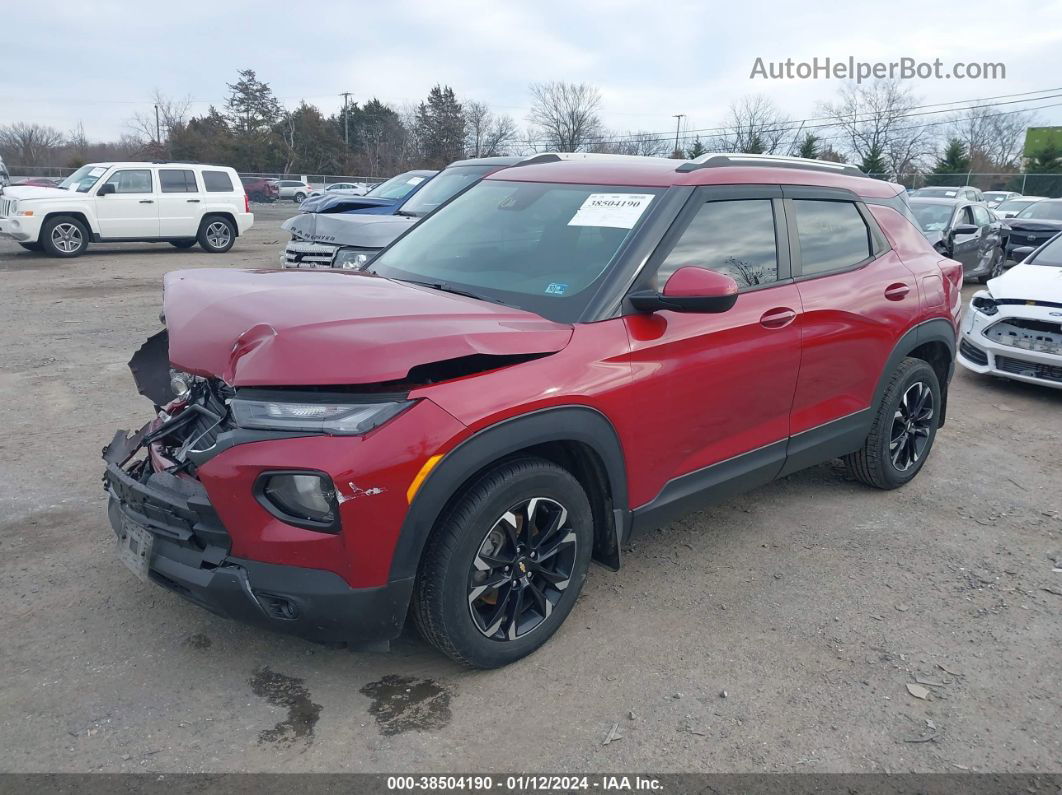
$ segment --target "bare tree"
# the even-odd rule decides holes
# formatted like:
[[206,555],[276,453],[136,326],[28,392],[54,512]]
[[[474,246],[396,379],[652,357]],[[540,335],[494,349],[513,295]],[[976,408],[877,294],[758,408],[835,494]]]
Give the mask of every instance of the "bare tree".
[[476,157],[491,157],[503,154],[508,150],[517,137],[517,126],[509,115],[495,116],[483,102],[467,101],[464,105],[467,136],[466,148],[470,155]]
[[918,99],[897,81],[880,80],[860,85],[848,84],[841,87],[838,102],[821,104],[819,111],[839,127],[849,155],[856,161],[863,161],[873,153],[880,153],[897,179],[916,171],[925,157],[933,151],[933,137],[930,128],[918,125],[907,118],[916,107]]
[[640,131],[633,133],[629,132],[622,134],[611,133],[606,131],[588,147],[589,151],[599,153],[662,157],[667,155],[670,150],[670,139],[651,132]]
[[784,144],[791,134],[791,121],[774,104],[770,99],[761,95],[743,97],[730,105],[728,118],[724,126],[728,129],[716,139],[716,145],[720,151],[759,154],[768,154],[775,153],[787,148]]
[[573,152],[584,148],[601,134],[601,122],[598,113],[602,97],[597,87],[584,83],[559,82],[531,83],[532,105],[528,119],[539,141],[549,149],[564,152]]
[[954,117],[947,131],[947,138],[957,138],[965,144],[976,168],[1011,169],[1017,166],[1022,150],[1022,146],[1026,129],[1035,124],[1033,114],[1028,112],[998,112],[989,107],[969,108]]
[[54,128],[43,125],[18,122],[12,124],[0,126],[0,152],[8,163],[25,166],[51,165],[64,141],[63,133]]
[[[168,98],[157,88],[154,93],[152,109],[148,112],[137,112],[127,123],[132,134],[141,141],[153,141],[158,138],[162,142],[167,141],[170,131],[186,123],[192,100],[190,96],[174,99]],[[157,123],[155,110],[156,106],[158,110]]]

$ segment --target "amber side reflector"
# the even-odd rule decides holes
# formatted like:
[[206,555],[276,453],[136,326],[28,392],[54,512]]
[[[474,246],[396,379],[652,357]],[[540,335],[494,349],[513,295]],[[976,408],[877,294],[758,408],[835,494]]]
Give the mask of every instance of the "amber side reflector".
[[437,464],[442,457],[440,453],[427,459],[411,483],[407,490],[407,502],[411,504],[416,494],[423,482]]

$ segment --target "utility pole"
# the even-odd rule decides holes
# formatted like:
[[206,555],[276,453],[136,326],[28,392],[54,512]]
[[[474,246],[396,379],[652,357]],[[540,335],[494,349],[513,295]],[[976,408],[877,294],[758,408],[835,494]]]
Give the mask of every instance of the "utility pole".
[[685,118],[685,114],[673,114],[673,117],[676,118],[676,126],[675,141],[674,145],[673,154],[677,153],[679,150],[679,146],[678,146],[681,122],[682,119]]
[[159,107],[157,103],[155,103],[154,108],[155,108],[156,122],[156,143],[161,144],[160,124],[159,117]]
[[340,96],[344,98],[343,112],[344,118],[344,139],[345,143],[349,148],[349,119],[347,110],[348,106],[348,102],[351,92],[341,92]]

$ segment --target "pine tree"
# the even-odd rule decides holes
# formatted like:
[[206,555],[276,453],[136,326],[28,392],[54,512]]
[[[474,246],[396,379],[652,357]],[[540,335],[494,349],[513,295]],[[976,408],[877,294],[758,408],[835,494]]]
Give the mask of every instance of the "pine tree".
[[819,156],[819,137],[809,132],[807,132],[801,141],[797,154],[798,157],[810,159],[817,159]]
[[860,170],[869,176],[882,177],[887,175],[888,168],[884,158],[884,155],[881,147],[877,145],[873,145],[865,154],[859,166]]
[[951,138],[948,142],[942,155],[938,160],[932,172],[933,175],[967,174],[970,170],[971,162],[966,146],[961,139]]
[[692,144],[686,152],[686,157],[689,159],[693,159],[702,155],[708,151],[707,148],[701,140],[699,136],[697,136]]
[[250,69],[239,70],[237,83],[228,84],[230,95],[226,103],[227,115],[234,141],[234,165],[237,169],[247,171],[266,171],[276,158],[277,142],[273,137],[273,130],[282,117],[283,112],[269,85],[257,79],[255,71]]
[[462,105],[457,100],[452,88],[448,86],[441,86],[437,84],[430,91],[426,102],[421,102],[416,111],[416,134],[425,166],[432,168],[442,168],[452,161],[460,159],[464,156],[464,146],[466,138],[466,122]]

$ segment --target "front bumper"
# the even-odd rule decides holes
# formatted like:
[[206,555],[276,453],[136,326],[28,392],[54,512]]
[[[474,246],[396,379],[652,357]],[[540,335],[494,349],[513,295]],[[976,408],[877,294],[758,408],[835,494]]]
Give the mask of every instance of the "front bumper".
[[12,239],[18,242],[36,242],[38,238],[40,223],[35,217],[20,216],[18,217],[0,217],[0,236]]
[[212,612],[231,619],[320,642],[361,644],[385,642],[400,634],[412,590],[412,579],[392,581],[380,587],[351,588],[336,572],[248,560],[229,555],[231,540],[200,482],[157,471],[139,480],[121,466],[140,445],[146,428],[129,439],[119,433],[104,452],[105,467],[104,482],[109,495],[108,516],[115,533],[120,535],[123,520],[150,532],[154,540],[148,574],[151,581]]
[[331,269],[339,247],[331,244],[290,240],[286,245],[282,258],[282,268],[301,268],[314,269],[318,268]]
[[1062,389],[1062,355],[1000,343],[983,333],[994,325],[1006,321],[1011,318],[1040,320],[1036,308],[1022,308],[1011,315],[1000,313],[996,315],[987,316],[971,307],[964,322],[957,357],[958,363],[972,372],[996,376],[1058,389]]

